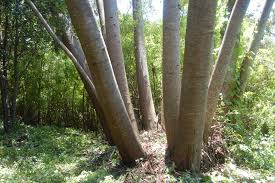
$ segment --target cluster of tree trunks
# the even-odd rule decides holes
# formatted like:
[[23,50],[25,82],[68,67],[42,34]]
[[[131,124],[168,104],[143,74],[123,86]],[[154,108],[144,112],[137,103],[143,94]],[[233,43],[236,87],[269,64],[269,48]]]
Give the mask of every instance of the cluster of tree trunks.
[[[164,0],[163,11],[163,112],[169,152],[170,156],[179,170],[189,170],[198,172],[200,168],[202,143],[207,142],[212,119],[215,113],[220,94],[228,71],[228,67],[232,61],[232,55],[242,22],[249,4],[250,0],[236,0],[226,29],[213,72],[211,74],[214,30],[217,0],[189,0],[187,19],[187,26],[185,40],[183,77],[180,81],[180,48],[179,43],[180,1]],[[129,163],[146,156],[138,135],[137,123],[132,104],[125,70],[116,0],[97,0],[97,6],[101,27],[98,27],[95,13],[89,0],[65,0],[77,38],[71,28],[62,32],[62,41],[58,38],[31,0],[27,0],[28,3],[54,40],[55,40],[73,62],[83,82],[90,99],[94,105],[105,134],[110,144],[116,145],[124,162]],[[143,129],[148,130],[153,128],[157,119],[150,85],[146,55],[144,36],[144,24],[141,0],[132,0],[133,10],[136,70]],[[266,0],[265,6],[249,48],[248,53],[242,64],[241,75],[241,90],[244,90],[252,63],[259,48],[260,42],[263,37],[265,26],[275,0]],[[2,102],[4,113],[4,118],[9,117],[6,90],[5,70],[7,57],[3,53],[3,71],[1,71],[1,84]],[[16,108],[11,111],[16,114]],[[5,46],[5,38],[2,45]],[[5,27],[6,32],[9,27]],[[8,19],[9,15],[4,17]]]
[[[172,91],[170,86],[167,80],[174,84],[178,82],[177,64],[178,62],[177,43],[174,38],[178,36],[177,27],[178,18],[175,11],[168,13],[170,4],[177,11],[176,2],[164,1],[164,11],[163,15],[164,25],[163,31],[164,35],[164,53],[168,53],[170,57],[174,57],[173,60],[168,60],[164,54],[163,58],[163,81],[164,85],[163,92],[164,97],[163,102],[164,120],[165,120],[168,145],[168,149],[172,158],[179,169],[186,169],[194,171],[199,171],[202,142],[202,134],[204,137],[204,142],[207,143],[208,139],[210,126],[215,113],[220,93],[222,89],[229,66],[234,62],[232,58],[232,53],[234,49],[241,25],[250,1],[248,0],[236,0],[226,29],[214,69],[209,77],[211,63],[212,43],[216,2],[214,1],[189,1],[189,3],[185,44],[184,65],[179,109],[170,112],[167,104],[169,99],[176,101],[171,95],[176,96],[178,89],[176,88]],[[262,39],[266,23],[274,2],[274,0],[267,0],[261,17],[257,26],[255,34],[249,48],[248,54],[243,61],[241,70],[240,89],[243,91],[248,78],[249,68],[256,55],[260,42]],[[169,40],[173,40],[175,51],[166,52],[169,48]],[[175,101],[173,107],[178,105]],[[165,27],[170,23],[169,28]],[[166,33],[171,30],[170,34]],[[173,52],[173,56],[169,54]],[[172,72],[170,68],[174,69]]]
[[[110,128],[114,143],[115,143],[124,162],[132,162],[137,159],[146,156],[138,137],[133,128],[130,116],[128,112],[117,82],[118,78],[116,78],[111,62],[112,57],[109,54],[103,39],[101,32],[97,26],[96,18],[93,9],[92,9],[88,0],[79,1],[75,0],[66,0],[67,7],[77,34],[86,57],[92,75],[96,90],[100,99],[100,103],[104,106],[103,111],[107,119],[107,123]],[[113,29],[114,33],[108,34],[107,22],[109,21],[116,24],[117,15],[112,16],[110,12],[110,20],[106,20],[106,36],[112,38],[112,34],[117,34],[116,29]],[[119,38],[114,35],[115,41],[114,45],[118,47]],[[104,1],[104,7],[108,2],[109,1]],[[119,77],[123,78],[126,76],[121,76],[118,72]],[[105,11],[105,17],[109,16]],[[104,9],[108,9],[106,6]],[[118,25],[114,25],[115,28]],[[121,62],[123,60],[117,60]],[[116,63],[120,65],[122,63]]]

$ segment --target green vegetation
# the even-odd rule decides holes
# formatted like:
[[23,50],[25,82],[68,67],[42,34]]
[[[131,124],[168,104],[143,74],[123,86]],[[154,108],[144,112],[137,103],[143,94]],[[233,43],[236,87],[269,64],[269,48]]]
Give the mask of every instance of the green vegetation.
[[[275,117],[275,107],[274,103],[275,95],[275,77],[271,70],[267,67],[258,65],[253,72],[248,91],[243,96],[240,101],[227,116],[231,123],[227,123],[227,129],[224,137],[228,138],[228,144],[230,149],[233,153],[237,163],[242,164],[254,169],[268,170],[274,173],[275,161],[275,123],[274,125]],[[257,61],[261,61],[260,57]],[[264,52],[260,53],[264,55]]]
[[[244,181],[249,182],[256,182],[257,179],[261,182],[274,182],[275,166],[275,122],[275,76],[270,68],[262,65],[260,65],[261,57],[259,56],[256,62],[256,66],[252,73],[248,90],[244,94],[240,101],[226,114],[222,110],[225,106],[220,106],[220,112],[217,118],[224,126],[224,137],[229,153],[229,157],[226,164],[224,166],[224,171],[222,177],[218,177],[226,182],[240,182]],[[262,49],[260,55],[264,54],[266,50]],[[216,171],[210,175],[221,174]],[[218,180],[217,177],[212,180]]]
[[[68,57],[47,33],[37,17],[27,4],[27,0],[0,0],[0,82],[1,95],[0,106],[0,183],[68,183],[82,182],[87,183],[137,183],[142,182],[209,183],[214,182],[229,183],[233,182],[262,183],[270,183],[275,182],[275,29],[275,10],[272,10],[264,32],[265,36],[259,43],[259,49],[254,60],[245,90],[241,92],[241,68],[256,27],[262,8],[254,5],[255,10],[247,11],[237,36],[237,43],[234,48],[232,59],[227,72],[231,73],[231,77],[225,79],[211,128],[209,141],[204,142],[201,159],[201,172],[196,174],[190,171],[178,171],[168,151],[164,120],[163,85],[163,23],[161,19],[152,20],[145,15],[152,14],[151,0],[143,2],[144,7],[144,36],[148,69],[154,106],[158,118],[152,131],[145,131],[142,122],[143,117],[138,87],[135,55],[134,22],[132,12],[118,12],[125,68],[131,100],[139,129],[138,134],[124,121],[126,126],[120,126],[121,120],[111,121],[121,114],[110,106],[99,104],[102,99],[98,94],[103,92],[118,90],[118,88],[101,90],[110,79],[117,79],[110,73],[95,88],[95,97],[98,103],[91,99],[91,91],[83,83],[82,76]],[[34,3],[62,42],[66,34],[64,28],[71,27],[72,35],[79,41],[76,29],[72,23],[65,1],[34,1]],[[209,67],[215,66],[229,19],[230,4],[222,0],[218,0],[218,5],[213,36],[213,49],[210,53],[213,57],[213,63],[209,63]],[[180,73],[184,71],[184,53],[188,15],[188,1],[180,0],[179,45],[180,49],[178,66],[182,67]],[[148,155],[143,158],[133,158],[136,164],[123,164],[119,147],[124,146],[124,152],[129,153],[134,138],[138,139],[136,143]],[[92,69],[95,60],[88,60],[84,53],[85,61],[81,67],[94,85]],[[104,134],[103,125],[123,143],[108,143]],[[203,76],[197,75],[193,82],[186,82],[186,88],[192,88]],[[192,144],[202,140],[198,135],[192,139],[187,138]],[[76,48],[75,58],[83,49],[76,44],[71,47]],[[121,99],[113,102],[114,106],[125,106]],[[115,97],[111,91],[107,98],[120,98],[120,90]],[[91,7],[96,11],[95,16],[100,15],[95,2]],[[197,127],[202,127],[204,121],[198,118]],[[128,142],[123,133],[133,135]],[[104,46],[107,55],[102,55],[109,59],[108,51]],[[202,101],[195,98],[189,103]],[[235,0],[228,0],[231,4],[232,8]],[[105,112],[115,111],[112,116]],[[106,66],[111,63],[111,59],[107,60]],[[175,124],[183,121],[174,120]],[[85,64],[91,67],[86,70]],[[89,34],[95,33],[94,28]],[[197,72],[192,70],[190,75]],[[176,138],[181,143],[182,139]]]
[[[96,182],[102,180],[109,174],[107,164],[111,162],[104,162],[110,159],[118,159],[115,150],[105,144],[100,134],[85,133],[77,130],[52,127],[40,127],[36,128],[24,125],[19,125],[16,129],[16,133],[9,135],[4,135],[1,128],[0,167],[1,167],[0,180],[2,182],[76,182],[81,181]],[[106,166],[97,167],[97,164],[101,164]],[[111,163],[117,164],[113,160]],[[103,154],[105,157],[100,158]]]

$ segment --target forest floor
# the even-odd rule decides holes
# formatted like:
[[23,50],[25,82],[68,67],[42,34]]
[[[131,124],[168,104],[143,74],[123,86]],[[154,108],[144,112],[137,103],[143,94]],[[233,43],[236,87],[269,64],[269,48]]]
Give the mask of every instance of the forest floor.
[[[220,164],[206,172],[199,175],[195,175],[187,172],[182,173],[176,172],[173,165],[165,159],[166,141],[164,133],[160,130],[149,132],[145,132],[141,134],[142,142],[148,153],[148,158],[139,160],[136,166],[130,168],[121,164],[119,157],[115,148],[107,145],[100,134],[88,133],[73,129],[68,128],[44,127],[33,127],[20,124],[12,135],[4,135],[2,128],[0,134],[0,182],[10,183],[11,182],[71,182],[99,182],[104,183],[127,182],[189,182],[187,183],[197,182],[275,182],[274,171],[274,167],[269,170],[262,169],[254,170],[241,164],[237,164],[230,156],[224,159],[224,164]],[[271,149],[273,156],[275,151],[273,145]]]

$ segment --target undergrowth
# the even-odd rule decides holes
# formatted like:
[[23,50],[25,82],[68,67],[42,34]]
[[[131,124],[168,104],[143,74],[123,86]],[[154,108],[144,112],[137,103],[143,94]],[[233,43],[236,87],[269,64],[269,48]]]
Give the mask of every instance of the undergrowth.
[[92,164],[101,160],[99,156],[107,152],[112,152],[109,158],[113,159],[117,159],[117,155],[113,149],[107,146],[100,135],[85,133],[72,129],[64,129],[52,127],[37,127],[37,128],[19,124],[11,135],[4,135],[2,130],[0,136],[0,182],[81,182],[97,182],[103,179],[110,174],[104,166],[97,169],[90,168],[91,166],[98,167]]
[[[247,90],[237,102],[233,106],[228,113],[221,112],[221,107],[217,118],[224,126],[224,137],[230,157],[227,164],[225,170],[232,173],[225,173],[223,179],[231,182],[241,182],[245,180],[245,182],[275,182],[275,122],[275,77],[274,72],[268,69],[264,66],[259,64],[254,67],[255,70],[252,70],[250,81]],[[238,180],[235,175],[241,174],[245,179]]]

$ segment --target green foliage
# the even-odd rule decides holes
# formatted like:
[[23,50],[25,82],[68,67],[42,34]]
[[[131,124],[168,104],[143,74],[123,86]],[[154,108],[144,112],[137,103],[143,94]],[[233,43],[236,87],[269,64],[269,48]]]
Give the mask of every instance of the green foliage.
[[145,44],[147,52],[147,58],[148,68],[150,76],[151,85],[153,98],[154,98],[155,105],[157,110],[160,111],[159,107],[161,103],[162,87],[161,82],[162,84],[162,75],[159,73],[162,73],[162,34],[161,36],[162,28],[162,24],[153,22],[147,22],[146,21],[144,30],[145,34]]
[[251,76],[247,90],[243,95],[239,101],[234,107],[231,112],[228,113],[226,117],[229,122],[227,125],[225,137],[228,139],[228,145],[233,157],[239,165],[242,165],[254,169],[259,169],[265,171],[275,172],[275,135],[275,123],[274,125],[275,117],[275,77],[271,68],[261,64],[262,59],[264,58],[268,60],[272,55],[268,54],[265,49],[261,49],[256,61],[253,72],[252,70]]
[[[33,58],[29,56],[30,62],[29,69],[22,78],[23,80],[22,85],[23,87],[18,97],[18,112],[23,118],[25,122],[33,123],[40,120],[40,124],[53,124],[61,126],[69,126],[80,127],[86,129],[87,120],[91,120],[90,118],[91,114],[87,114],[86,111],[91,111],[87,103],[86,94],[82,83],[79,79],[79,77],[71,61],[62,54],[55,54],[50,50],[46,49],[44,53]],[[96,120],[93,124],[97,125]]]

